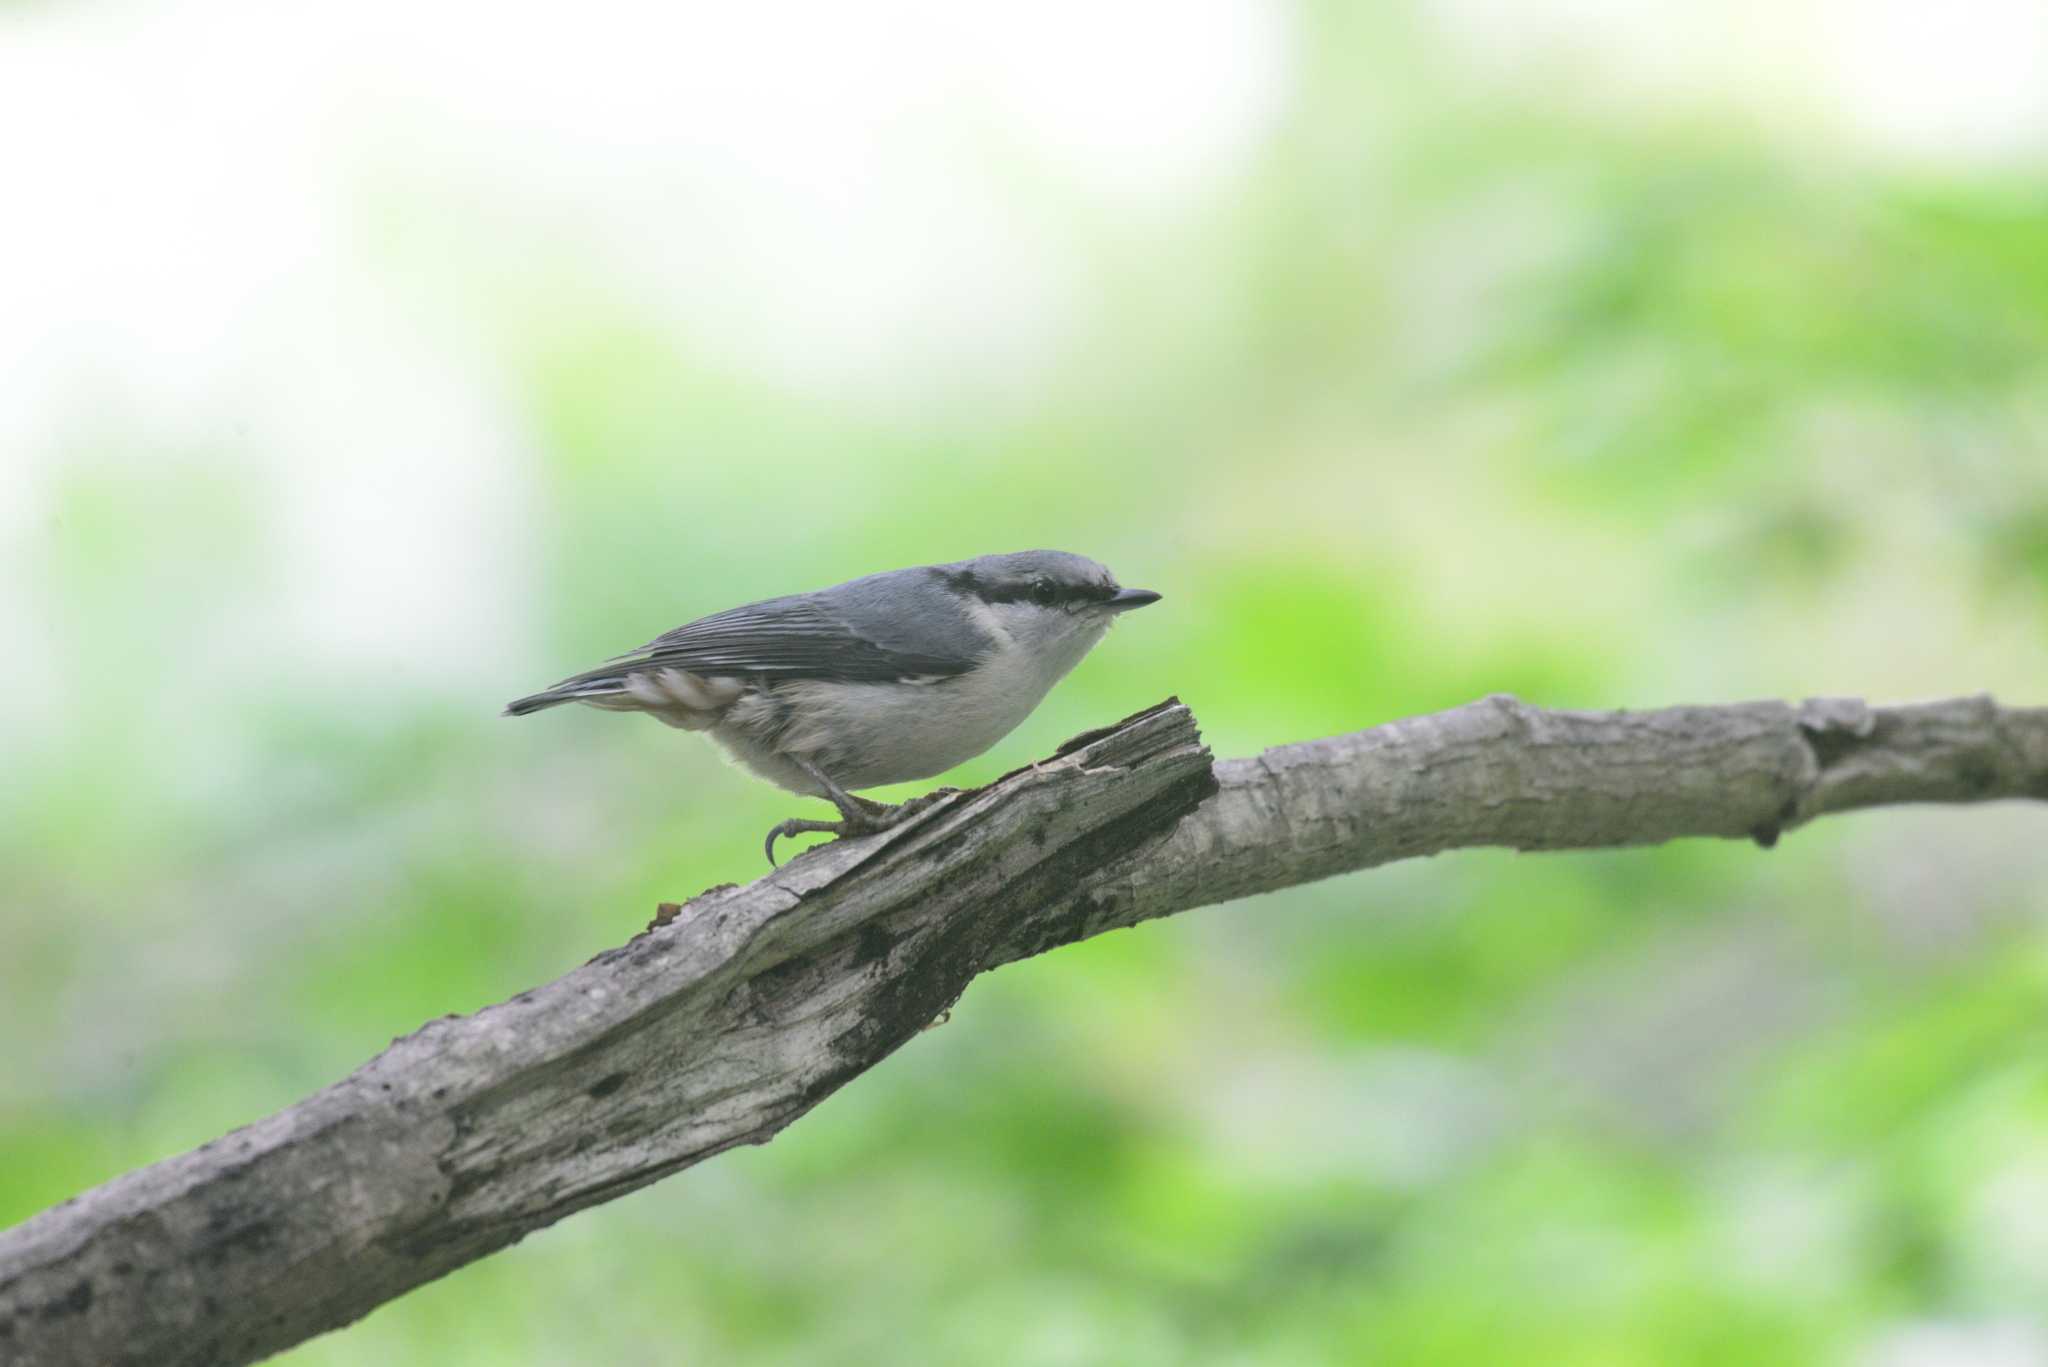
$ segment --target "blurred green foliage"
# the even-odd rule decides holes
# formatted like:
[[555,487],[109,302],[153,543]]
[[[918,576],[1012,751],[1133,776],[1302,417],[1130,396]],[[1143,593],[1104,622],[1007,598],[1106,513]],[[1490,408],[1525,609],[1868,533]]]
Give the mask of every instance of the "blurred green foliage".
[[[492,283],[487,347],[520,406],[537,516],[517,614],[536,627],[524,669],[406,687],[255,666],[199,691],[157,687],[152,675],[292,610],[262,583],[276,534],[233,451],[150,451],[165,474],[114,476],[90,448],[53,494],[44,583],[71,720],[24,742],[0,802],[9,909],[0,936],[0,1224],[291,1102],[429,1017],[498,1000],[632,934],[657,902],[758,872],[760,831],[794,809],[680,735],[594,712],[501,723],[497,703],[701,612],[878,568],[1044,544],[1093,553],[1167,602],[1123,626],[1022,731],[956,777],[975,782],[1171,692],[1190,701],[1219,754],[1342,731],[1504,690],[1552,706],[1643,706],[1836,691],[1883,699],[1981,690],[2048,703],[2048,181],[1876,170],[1839,151],[1681,119],[1610,120],[1462,85],[1415,38],[1314,9],[1294,109],[1241,184],[1143,233],[1070,212],[1097,301],[1047,383],[1021,398],[893,409],[818,399],[747,377],[561,262],[518,291]],[[2048,1336],[2048,872],[2039,810],[1993,809],[1825,821],[1767,855],[1732,843],[1570,857],[1452,856],[1176,918],[1021,964],[975,985],[953,1017],[760,1151],[734,1153],[535,1237],[283,1359],[324,1363],[1329,1362],[1783,1363],[1850,1359],[1919,1324],[2020,1324]]]

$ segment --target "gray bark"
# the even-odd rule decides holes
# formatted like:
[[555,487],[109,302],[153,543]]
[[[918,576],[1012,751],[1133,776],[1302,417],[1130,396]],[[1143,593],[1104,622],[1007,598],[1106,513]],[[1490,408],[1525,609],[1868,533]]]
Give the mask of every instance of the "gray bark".
[[1763,845],[1818,815],[1884,804],[2048,797],[2048,708],[2004,709],[1983,697],[1881,709],[1844,699],[1605,713],[1550,712],[1498,696],[1448,712],[1214,764],[1187,709],[1174,700],[1068,744],[1049,760],[943,802],[889,833],[817,848],[748,886],[715,888],[663,913],[646,933],[556,980],[471,1016],[432,1021],[316,1096],[195,1150],[122,1176],[0,1234],[0,1361],[24,1364],[229,1364],[253,1361],[327,1330],[577,1210],[619,1196],[737,1144],[762,1142],[945,1012],[979,971],[1145,919],[1419,855],[1475,845],[1547,850],[1649,844],[1686,836],[1748,837]]

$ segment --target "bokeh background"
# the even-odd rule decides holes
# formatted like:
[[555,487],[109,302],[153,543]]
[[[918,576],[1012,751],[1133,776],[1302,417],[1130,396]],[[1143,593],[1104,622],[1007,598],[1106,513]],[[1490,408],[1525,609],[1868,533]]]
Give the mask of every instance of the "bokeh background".
[[[1167,601],[1124,625],[1017,734],[956,777],[979,781],[1173,692],[1229,755],[1509,692],[1545,706],[1649,706],[1830,693],[2048,701],[2048,17],[2035,0],[1907,0],[946,3],[536,6],[45,0],[0,10],[0,1224],[293,1102],[428,1018],[497,1001],[629,937],[659,901],[760,872],[760,832],[794,808],[688,736],[588,710],[501,721],[501,702],[711,609],[899,565],[1043,545],[1088,552]],[[577,1217],[282,1358],[297,1367],[350,1363],[1854,1363],[1873,1367],[2048,1363],[2048,814],[2012,806],[1832,819],[1766,853],[1731,843],[1569,856],[1454,855],[1178,917],[1002,970],[932,1030],[778,1138]]]

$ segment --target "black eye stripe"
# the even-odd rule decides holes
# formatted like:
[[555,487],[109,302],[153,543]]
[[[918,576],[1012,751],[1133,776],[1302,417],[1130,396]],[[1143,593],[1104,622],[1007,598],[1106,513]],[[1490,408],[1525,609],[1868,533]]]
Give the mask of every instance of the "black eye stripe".
[[[1106,602],[1118,592],[1114,585],[1062,582],[1043,576],[1032,576],[1021,580],[989,581],[967,570],[943,575],[948,588],[964,595],[971,595],[988,604],[1030,602],[1053,606]],[[1049,584],[1052,591],[1049,600],[1038,597],[1040,583]]]

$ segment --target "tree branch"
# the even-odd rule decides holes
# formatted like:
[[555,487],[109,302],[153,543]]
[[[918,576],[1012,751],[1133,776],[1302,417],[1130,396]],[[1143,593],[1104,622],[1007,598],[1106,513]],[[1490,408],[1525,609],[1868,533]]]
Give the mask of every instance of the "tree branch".
[[633,1190],[739,1143],[760,1143],[916,1034],[985,969],[1145,919],[1419,855],[1478,845],[1544,850],[1649,844],[1684,836],[1745,836],[1763,844],[1819,815],[1882,804],[2048,797],[2048,708],[2005,709],[1982,697],[1882,709],[1843,699],[1607,713],[1551,712],[1498,696],[1448,712],[1214,764],[1187,709],[1172,699],[880,835],[817,848],[747,887],[713,888],[567,976],[470,1016],[431,1021],[331,1088],[197,1150],[122,1176],[0,1234],[0,1359],[27,1364],[240,1364],[325,1331],[575,1211]]

